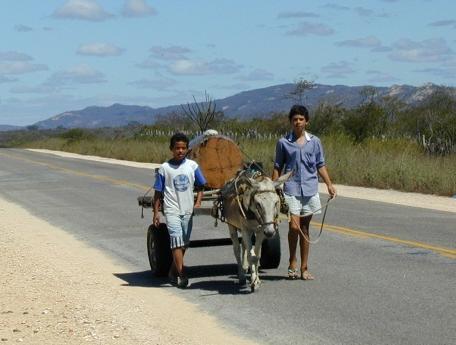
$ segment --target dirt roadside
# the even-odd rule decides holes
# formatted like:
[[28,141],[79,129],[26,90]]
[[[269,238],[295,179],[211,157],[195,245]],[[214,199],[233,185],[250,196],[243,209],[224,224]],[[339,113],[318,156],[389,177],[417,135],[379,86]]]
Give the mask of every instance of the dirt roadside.
[[127,273],[127,269],[115,263],[97,250],[90,248],[63,231],[35,217],[20,207],[0,198],[0,344],[20,343],[49,345],[64,344],[149,344],[254,344],[231,333],[215,320],[190,303],[164,289],[149,287],[133,287],[124,285],[124,281],[116,277],[113,273]]

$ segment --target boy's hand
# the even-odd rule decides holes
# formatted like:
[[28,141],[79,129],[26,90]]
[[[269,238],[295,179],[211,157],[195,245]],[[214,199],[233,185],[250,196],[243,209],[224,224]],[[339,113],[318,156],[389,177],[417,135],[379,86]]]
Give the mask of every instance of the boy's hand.
[[329,194],[331,198],[334,198],[337,194],[335,187],[331,184],[327,186],[327,189]]
[[153,225],[158,228],[160,224],[160,217],[158,213],[154,213],[153,218]]
[[194,205],[194,208],[200,208],[201,206],[201,202],[196,201]]

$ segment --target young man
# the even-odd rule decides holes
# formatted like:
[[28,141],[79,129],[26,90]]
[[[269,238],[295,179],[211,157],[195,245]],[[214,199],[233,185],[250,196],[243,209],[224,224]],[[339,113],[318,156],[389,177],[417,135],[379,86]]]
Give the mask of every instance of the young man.
[[331,181],[325,165],[322,145],[320,139],[304,130],[309,121],[309,114],[307,108],[301,105],[294,105],[289,111],[289,120],[292,128],[291,132],[277,142],[276,149],[276,154],[272,179],[276,180],[281,174],[293,171],[293,175],[284,185],[284,195],[289,207],[289,211],[291,215],[288,238],[290,255],[288,273],[290,279],[298,278],[297,260],[296,255],[297,243],[299,237],[301,263],[300,268],[300,278],[304,280],[314,280],[308,269],[309,243],[303,235],[309,239],[309,226],[312,215],[320,213],[321,205],[318,192],[318,173],[327,186],[328,192],[331,197],[336,196],[336,191]]
[[[185,251],[188,246],[192,229],[192,216],[194,207],[200,207],[202,198],[202,187],[207,183],[198,165],[195,161],[185,158],[188,150],[189,139],[183,133],[175,133],[170,140],[170,149],[172,153],[172,159],[162,164],[158,170],[155,181],[154,187],[155,191],[153,209],[153,224],[158,227],[160,222],[159,210],[160,204],[160,200],[163,199],[163,213],[165,217],[168,230],[170,237],[170,245],[172,250],[173,262],[169,274],[172,283],[176,283],[178,287],[183,288],[187,287],[188,283],[188,279],[184,271],[184,264],[183,260]],[[193,193],[194,185],[199,188],[195,202]]]

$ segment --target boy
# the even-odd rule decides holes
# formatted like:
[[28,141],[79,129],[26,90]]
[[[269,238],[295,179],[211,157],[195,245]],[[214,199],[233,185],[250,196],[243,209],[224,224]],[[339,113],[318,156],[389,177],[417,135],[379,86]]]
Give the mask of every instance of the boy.
[[[336,197],[336,190],[333,186],[326,167],[322,146],[319,138],[309,133],[305,129],[309,121],[309,114],[307,108],[302,105],[295,105],[290,109],[289,116],[291,132],[277,142],[275,160],[272,179],[276,180],[282,173],[295,172],[292,176],[284,185],[284,195],[289,207],[290,218],[288,238],[290,254],[288,272],[288,278],[293,279],[298,278],[297,260],[296,256],[297,244],[299,238],[301,263],[300,264],[300,278],[304,280],[314,280],[313,276],[308,269],[309,243],[309,225],[313,214],[318,214],[321,207],[318,191],[318,175],[321,176],[327,187],[328,192],[331,197]],[[305,238],[302,233],[308,238]]]
[[[181,133],[175,133],[170,140],[170,148],[173,158],[161,165],[156,176],[154,187],[155,191],[153,206],[153,224],[158,227],[160,223],[159,208],[161,199],[163,199],[163,213],[165,217],[168,230],[170,237],[170,243],[173,259],[173,263],[170,269],[169,276],[171,282],[176,284],[180,288],[185,288],[188,284],[188,279],[185,274],[184,269],[183,259],[185,251],[188,246],[192,229],[192,216],[194,207],[200,207],[203,193],[202,188],[206,183],[205,178],[196,162],[186,158],[188,148],[189,140],[185,134]],[[195,186],[199,187],[195,203],[193,192]]]

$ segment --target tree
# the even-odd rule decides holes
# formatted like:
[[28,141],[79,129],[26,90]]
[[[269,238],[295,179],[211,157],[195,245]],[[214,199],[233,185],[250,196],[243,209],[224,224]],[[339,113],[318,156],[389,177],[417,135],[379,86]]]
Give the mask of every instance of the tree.
[[216,110],[216,104],[214,100],[205,92],[205,100],[202,102],[197,102],[195,97],[193,96],[194,103],[187,103],[187,106],[181,105],[184,116],[197,126],[202,133],[208,129],[210,125],[215,126],[215,123],[219,121],[223,118],[223,112]]
[[363,104],[352,110],[346,111],[345,115],[342,121],[342,125],[348,135],[350,135],[357,143],[371,137],[380,137],[386,133],[387,125],[387,117],[383,108],[374,102],[371,103]]
[[294,87],[292,91],[287,95],[287,98],[293,99],[294,103],[300,104],[304,104],[305,99],[304,98],[304,93],[311,89],[315,88],[316,85],[315,85],[314,81],[307,80],[303,78],[299,78],[294,81]]
[[342,129],[341,122],[345,115],[346,111],[340,104],[333,104],[324,102],[320,102],[313,115],[309,123],[309,130],[314,133],[318,135],[322,135],[339,132]]
[[26,127],[28,131],[35,131],[39,129],[40,128],[36,125],[30,125]]
[[419,106],[413,110],[413,131],[419,143],[431,154],[439,154],[444,155],[456,152],[456,98],[447,88],[441,87],[435,91]]

